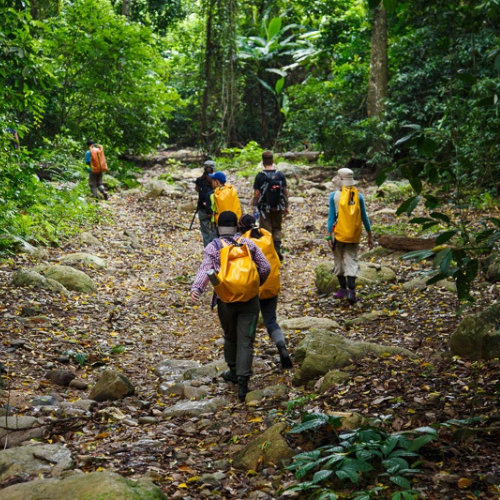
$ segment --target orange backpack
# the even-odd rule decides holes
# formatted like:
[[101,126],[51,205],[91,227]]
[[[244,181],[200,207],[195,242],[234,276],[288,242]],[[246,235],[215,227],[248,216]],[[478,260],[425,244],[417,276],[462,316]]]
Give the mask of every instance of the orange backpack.
[[104,172],[108,170],[106,160],[102,146],[92,146],[90,150],[91,158],[90,162],[92,173],[100,173]]
[[252,258],[250,250],[247,244],[243,244],[236,242],[228,244],[221,239],[222,248],[220,250],[220,270],[217,276],[219,284],[214,287],[217,294],[221,301],[226,303],[239,302],[246,302],[257,296],[259,292],[260,278],[256,265]]
[[341,191],[338,206],[338,210],[337,219],[334,232],[335,240],[347,243],[359,243],[361,238],[362,226],[361,212],[359,198],[359,191],[354,187],[348,187],[344,186]]
[[238,221],[241,218],[242,214],[241,206],[236,189],[231,184],[227,184],[227,183],[222,186],[216,188],[214,192],[214,198],[216,210],[214,216],[215,214],[215,222],[217,222],[219,214],[225,211],[230,211],[235,213]]
[[258,229],[261,235],[260,239],[252,237],[252,229],[245,233],[242,237],[250,239],[261,249],[269,263],[271,268],[270,274],[264,283],[259,289],[259,299],[267,299],[275,297],[280,293],[280,271],[281,263],[274,246],[272,235],[270,232],[262,228]]

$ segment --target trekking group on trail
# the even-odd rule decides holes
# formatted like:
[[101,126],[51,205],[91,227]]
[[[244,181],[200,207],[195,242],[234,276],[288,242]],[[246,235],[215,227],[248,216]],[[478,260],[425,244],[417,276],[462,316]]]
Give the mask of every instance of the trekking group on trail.
[[[245,400],[252,371],[253,351],[257,323],[260,311],[269,336],[276,345],[282,368],[291,368],[292,364],[283,333],[277,321],[276,312],[280,286],[280,270],[283,257],[281,250],[283,218],[289,213],[288,192],[285,175],[275,169],[272,151],[265,151],[262,155],[263,171],[256,176],[253,186],[254,194],[252,202],[253,214],[244,214],[235,187],[228,183],[224,173],[216,170],[213,160],[205,162],[203,175],[195,181],[198,198],[197,208],[204,247],[204,256],[191,289],[191,299],[196,304],[210,281],[213,286],[212,309],[216,307],[224,338],[224,359],[229,369],[221,374],[225,381],[237,384],[239,400]],[[334,182],[341,188],[331,193],[326,239],[334,254],[334,272],[338,278],[340,287],[334,298],[345,299],[351,304],[356,303],[355,282],[358,271],[358,250],[363,225],[367,231],[369,248],[373,248],[370,222],[367,216],[363,197],[355,187],[353,172],[346,168],[339,170]]]

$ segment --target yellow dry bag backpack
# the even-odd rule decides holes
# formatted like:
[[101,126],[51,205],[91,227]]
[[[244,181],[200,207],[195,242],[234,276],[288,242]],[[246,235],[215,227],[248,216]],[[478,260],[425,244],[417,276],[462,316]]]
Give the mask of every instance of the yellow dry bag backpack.
[[361,212],[360,207],[358,190],[352,186],[348,187],[344,186],[341,191],[338,206],[337,220],[334,230],[334,234],[335,240],[346,243],[359,243],[361,238],[362,226]]
[[262,228],[258,229],[262,237],[256,238],[252,236],[252,230],[245,233],[242,237],[250,239],[261,249],[269,263],[271,268],[270,274],[264,283],[259,289],[259,299],[267,299],[275,297],[280,293],[280,272],[281,262],[276,252],[273,241],[272,234],[268,231]]
[[217,277],[219,284],[214,287],[217,294],[221,301],[228,303],[237,302],[247,302],[259,294],[260,277],[257,268],[247,244],[242,244],[231,239],[229,245],[221,239],[220,260],[221,267]]
[[238,221],[241,217],[242,213],[240,201],[238,197],[236,189],[230,184],[226,184],[216,188],[214,192],[214,198],[216,210],[215,213],[215,220],[217,223],[219,214],[225,211],[230,211],[235,213]]

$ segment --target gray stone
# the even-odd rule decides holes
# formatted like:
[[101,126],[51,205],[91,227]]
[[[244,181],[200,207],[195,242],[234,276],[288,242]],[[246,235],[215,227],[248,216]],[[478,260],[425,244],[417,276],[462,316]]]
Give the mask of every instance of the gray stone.
[[294,318],[280,321],[280,325],[282,329],[287,330],[297,330],[320,329],[336,329],[340,328],[339,324],[336,322],[327,318],[319,318],[306,316],[301,318]]
[[97,256],[88,253],[82,252],[64,255],[58,258],[59,261],[69,265],[76,264],[85,264],[91,267],[99,269],[103,269],[107,267],[107,262],[103,259]]
[[126,230],[125,229],[124,234],[127,238],[129,241],[131,247],[135,249],[138,249],[142,247],[141,241],[140,240],[138,236],[134,231],[130,230]]
[[227,405],[229,403],[223,398],[218,397],[214,398],[197,401],[180,402],[164,411],[164,417],[191,416],[198,416],[209,413],[214,413],[219,408]]
[[16,273],[12,282],[12,285],[20,287],[21,286],[32,286],[38,288],[46,289],[66,295],[69,295],[68,290],[60,283],[55,280],[42,276],[41,274],[33,270],[21,269]]
[[189,380],[199,378],[207,377],[214,378],[220,376],[223,371],[227,369],[227,365],[224,360],[217,360],[217,361],[197,367],[186,370],[183,375],[184,379]]
[[69,386],[76,376],[73,372],[66,370],[51,370],[45,374],[45,377],[53,383],[57,385],[63,386],[65,387]]
[[160,196],[169,196],[177,198],[181,198],[184,196],[184,192],[180,186],[169,184],[163,181],[159,180],[152,180],[145,185],[145,189],[146,193],[144,197],[147,199],[150,198],[156,198]]
[[259,402],[265,398],[278,398],[288,393],[288,387],[284,384],[276,384],[278,385],[269,386],[263,389],[255,390],[249,392],[246,396],[245,402],[248,404]]
[[134,386],[126,376],[121,373],[111,370],[105,370],[96,384],[92,389],[89,398],[96,401],[100,402],[108,400],[115,400],[122,399],[127,396],[134,394],[135,390]]
[[216,473],[209,474],[205,474],[201,475],[200,479],[203,484],[208,484],[214,487],[217,487],[221,485],[222,481],[226,479],[226,475],[224,473],[220,472],[214,472]]
[[58,500],[98,500],[102,499],[123,500],[166,500],[167,496],[156,486],[152,482],[145,480],[134,480],[125,478],[116,473],[104,471],[105,472],[94,472],[87,474],[75,474],[59,479],[44,479],[12,485],[2,490],[2,500],[39,500],[43,499]]
[[301,205],[306,203],[306,198],[302,197],[290,197],[289,199],[289,203],[292,204],[296,204]]
[[85,381],[78,379],[74,379],[69,383],[69,387],[72,388],[79,390],[87,390],[89,385],[89,383]]
[[[375,264],[363,262],[360,262],[358,276],[356,280],[356,284],[361,286],[382,283],[394,282],[398,280],[395,273],[392,269]],[[332,272],[333,262],[319,264],[315,270],[315,284],[319,292],[323,294],[328,294],[337,290],[339,286],[338,279]]]
[[18,476],[26,474],[28,475],[49,474],[56,475],[62,471],[74,468],[74,465],[70,451],[62,445],[37,445],[33,446],[20,446],[13,449],[4,450],[0,451],[0,483]]
[[325,330],[314,330],[301,341],[295,352],[295,360],[300,366],[294,373],[293,383],[299,385],[322,376],[331,370],[347,366],[355,360],[364,358],[370,353],[382,356],[397,354],[413,357],[415,355],[410,351],[401,347],[387,346],[364,342],[351,341],[338,334]]
[[71,404],[76,407],[82,409],[86,411],[91,411],[97,406],[97,402],[95,400],[87,399],[80,399],[75,401]]
[[367,261],[375,257],[381,257],[389,255],[393,253],[393,250],[391,250],[381,246],[377,246],[372,249],[365,252],[359,255],[359,259],[362,261]]
[[59,265],[54,265],[41,269],[42,274],[47,278],[52,279],[62,284],[66,289],[79,292],[88,293],[93,293],[97,292],[97,287],[89,276],[83,272],[69,266]]
[[499,282],[500,280],[500,257],[497,256],[497,257],[489,266],[486,273],[486,279],[491,282]]
[[198,361],[188,360],[181,360],[169,359],[163,361],[155,367],[154,372],[159,378],[163,379],[169,377],[173,375],[179,375],[185,371],[192,368],[196,368],[201,366]]
[[483,359],[489,360],[500,357],[500,304],[494,304],[494,305],[479,313],[468,316],[461,321],[456,330],[452,335],[450,339],[450,344],[451,352],[455,355],[478,360]]
[[210,390],[208,386],[195,387],[187,383],[184,388],[184,398],[189,399],[196,400],[204,398],[210,394]]
[[159,421],[156,417],[148,416],[143,416],[138,418],[138,422],[139,424],[148,425],[148,424],[151,425],[157,424]]
[[15,447],[28,440],[42,437],[45,429],[42,421],[34,417],[24,416],[19,417],[15,416],[11,416],[9,417],[2,417],[0,420],[0,445],[3,447],[10,448]]
[[104,246],[101,241],[91,234],[91,233],[87,232],[83,232],[80,236],[81,241],[89,246],[104,247]]
[[30,403],[34,406],[58,406],[59,401],[52,395],[45,395],[43,396],[36,396]]
[[289,424],[281,422],[272,426],[236,454],[233,459],[233,467],[240,470],[257,470],[260,465],[276,466],[281,468],[289,463],[294,454],[293,450],[289,446],[282,434]]
[[344,323],[348,324],[357,325],[368,323],[377,319],[384,316],[388,316],[386,315],[388,314],[382,311],[372,311],[374,312],[367,313],[360,316],[359,316],[351,321],[347,321]]
[[[402,288],[406,290],[423,290],[428,287],[427,283],[427,279],[422,277],[418,277],[402,284]],[[445,280],[441,280],[429,286],[446,290],[455,293],[456,291],[456,284],[452,281]]]
[[326,373],[324,377],[317,382],[319,382],[319,386],[318,390],[322,393],[327,392],[331,388],[347,380],[351,376],[347,373],[339,370],[331,370]]

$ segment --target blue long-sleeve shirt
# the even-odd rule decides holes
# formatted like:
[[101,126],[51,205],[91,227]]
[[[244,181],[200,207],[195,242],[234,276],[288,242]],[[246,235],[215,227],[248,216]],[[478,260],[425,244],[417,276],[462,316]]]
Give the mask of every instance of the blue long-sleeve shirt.
[[[335,205],[335,194],[339,191],[335,191],[330,194],[329,201],[329,215],[327,225],[327,232],[331,234],[333,225],[336,224],[337,219],[338,207],[338,201]],[[360,209],[362,222],[364,227],[367,232],[371,232],[371,225],[368,216],[367,216],[364,198],[362,194],[358,193],[359,197]]]

